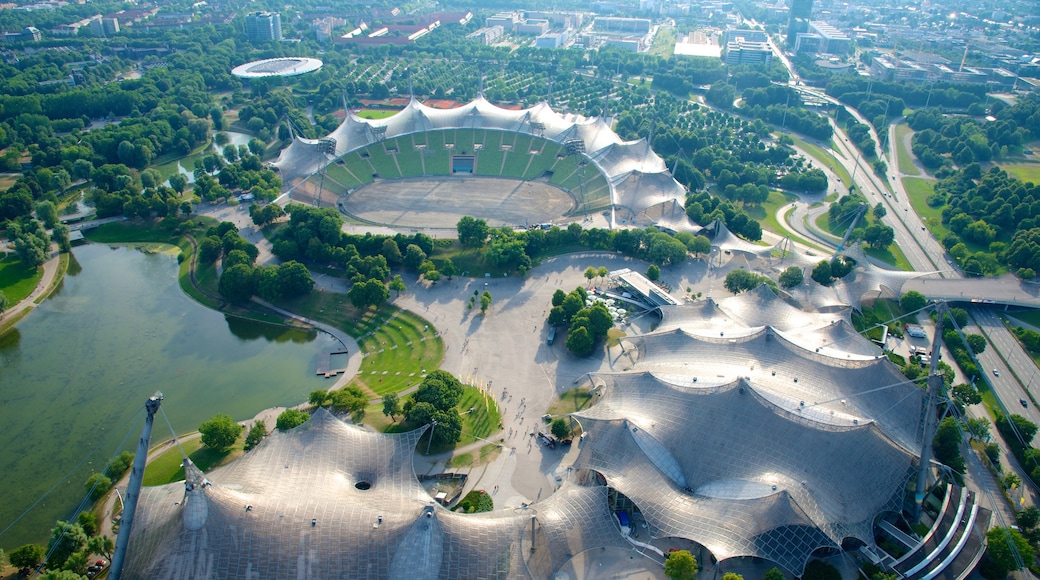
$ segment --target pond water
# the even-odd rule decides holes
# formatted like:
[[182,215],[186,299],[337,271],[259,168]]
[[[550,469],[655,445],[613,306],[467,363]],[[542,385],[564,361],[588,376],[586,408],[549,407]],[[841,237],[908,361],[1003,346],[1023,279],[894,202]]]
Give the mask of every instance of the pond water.
[[[60,290],[0,339],[0,498],[0,530],[4,529],[54,485],[55,490],[18,523],[0,537],[0,546],[8,550],[27,542],[45,542],[56,519],[69,517],[86,492],[83,483],[92,471],[100,471],[121,447],[133,449],[139,436],[145,399],[157,391],[164,392],[163,410],[177,433],[194,431],[201,422],[220,412],[244,421],[267,407],[299,404],[311,391],[330,385],[325,379],[314,376],[319,352],[339,344],[327,335],[230,318],[188,299],[178,285],[176,254],[92,244],[74,249],[74,260]],[[160,413],[154,425],[152,444],[171,438],[170,428]]]
[[[188,183],[194,183],[194,163],[195,159],[208,155],[210,151],[206,151],[185,157],[178,162],[177,167],[178,172],[186,178]],[[232,144],[237,147],[247,145],[254,135],[232,131],[223,131],[228,137],[228,144]],[[211,147],[212,152],[221,153],[224,146],[219,146],[214,142]],[[163,183],[168,186],[169,180]]]

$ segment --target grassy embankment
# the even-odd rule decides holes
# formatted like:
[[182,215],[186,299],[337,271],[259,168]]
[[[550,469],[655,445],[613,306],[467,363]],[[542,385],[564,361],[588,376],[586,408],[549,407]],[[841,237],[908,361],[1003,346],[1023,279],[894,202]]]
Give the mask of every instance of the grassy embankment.
[[895,133],[897,142],[896,144],[898,168],[901,173],[911,176],[917,176],[922,174],[913,161],[912,154],[905,145],[905,137],[912,132],[908,125],[904,123],[901,123],[896,126]]
[[[912,271],[912,267],[902,250],[896,244],[892,244],[888,248],[880,249],[872,248],[867,245],[863,246],[864,253],[869,257],[884,263],[896,269],[906,271]],[[833,224],[830,219],[829,214],[823,213],[817,219],[815,223],[818,228],[835,236],[843,237],[847,228],[847,224]]]

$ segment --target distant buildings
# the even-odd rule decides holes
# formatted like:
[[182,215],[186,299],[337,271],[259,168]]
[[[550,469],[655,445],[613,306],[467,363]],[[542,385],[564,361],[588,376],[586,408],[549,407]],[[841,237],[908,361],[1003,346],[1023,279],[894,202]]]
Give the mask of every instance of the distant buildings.
[[843,32],[823,21],[809,21],[809,32],[799,33],[795,36],[794,52],[799,53],[822,53],[838,55],[847,55],[851,48],[851,39]]
[[276,12],[264,12],[258,11],[246,15],[245,20],[245,29],[247,37],[251,42],[257,42],[280,41],[282,38],[281,21],[280,14]]
[[498,41],[504,34],[504,28],[500,25],[493,25],[484,27],[468,35],[468,38],[475,39],[485,45],[491,45]]
[[751,64],[763,64],[768,65],[771,63],[772,51],[768,43],[748,41],[741,37],[737,37],[736,39],[727,44],[725,53],[724,60],[727,65]]
[[788,46],[793,46],[796,41],[798,33],[803,33],[808,32],[808,24],[812,14],[813,4],[813,0],[791,0],[791,6],[789,16],[787,35]]

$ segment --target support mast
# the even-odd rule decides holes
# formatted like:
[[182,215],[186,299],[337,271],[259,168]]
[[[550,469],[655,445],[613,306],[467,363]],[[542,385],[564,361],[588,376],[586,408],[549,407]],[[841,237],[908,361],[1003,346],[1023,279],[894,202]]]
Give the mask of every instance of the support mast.
[[938,368],[940,349],[943,331],[943,320],[947,310],[945,302],[938,302],[937,307],[937,319],[931,352],[931,363],[927,379],[928,393],[925,422],[920,458],[920,462],[915,493],[915,521],[919,519],[924,499],[926,494],[931,467],[932,445],[935,436],[937,407],[938,396],[944,379]]
[[163,397],[160,392],[148,399],[145,404],[145,409],[147,414],[138,444],[125,497],[120,529],[116,541],[109,576],[109,580],[120,580],[122,568],[133,522],[136,505],[140,495],[146,461],[149,448],[150,437],[155,415],[159,408]]

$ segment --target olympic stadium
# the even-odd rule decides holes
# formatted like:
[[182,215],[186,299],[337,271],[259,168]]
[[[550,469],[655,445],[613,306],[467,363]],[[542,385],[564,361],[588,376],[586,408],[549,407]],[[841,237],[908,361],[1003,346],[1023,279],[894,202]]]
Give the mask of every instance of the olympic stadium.
[[[319,204],[335,199],[340,210],[367,223],[397,227],[434,226],[451,229],[463,214],[485,219],[493,226],[578,221],[595,218],[601,227],[638,226],[669,223],[684,232],[695,228],[684,213],[685,189],[672,178],[663,160],[654,153],[645,139],[624,142],[612,131],[607,119],[558,113],[545,103],[521,110],[501,109],[478,96],[474,101],[454,109],[434,109],[412,99],[402,111],[384,119],[363,119],[349,111],[344,122],[324,139],[311,140],[296,136],[274,164],[293,198]],[[404,208],[424,221],[390,218],[405,213]]]

